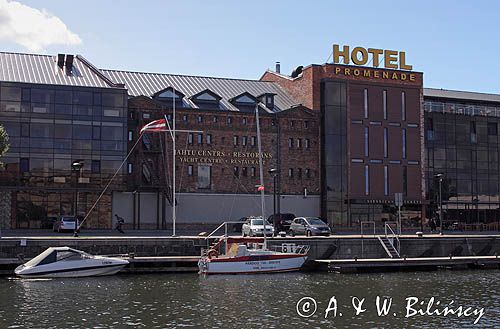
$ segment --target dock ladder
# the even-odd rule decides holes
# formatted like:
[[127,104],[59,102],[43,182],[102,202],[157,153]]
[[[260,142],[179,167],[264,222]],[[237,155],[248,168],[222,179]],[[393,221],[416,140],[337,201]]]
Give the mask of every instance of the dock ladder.
[[385,222],[385,236],[378,236],[378,239],[386,252],[390,258],[400,258],[400,242],[398,234],[395,233],[390,224],[396,224],[398,223],[393,223]]

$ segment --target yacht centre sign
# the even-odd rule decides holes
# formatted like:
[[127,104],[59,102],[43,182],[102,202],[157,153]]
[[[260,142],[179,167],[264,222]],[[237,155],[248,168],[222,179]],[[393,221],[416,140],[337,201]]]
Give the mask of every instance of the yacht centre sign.
[[[196,163],[219,164],[249,165],[259,165],[259,153],[257,152],[224,151],[216,150],[200,150],[180,149],[176,151],[176,155],[181,163]],[[268,160],[273,158],[273,154],[269,152],[262,152],[263,163]]]

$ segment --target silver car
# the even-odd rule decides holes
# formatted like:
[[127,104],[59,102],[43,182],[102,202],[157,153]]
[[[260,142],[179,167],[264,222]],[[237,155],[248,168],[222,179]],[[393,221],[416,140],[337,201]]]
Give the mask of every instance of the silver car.
[[320,219],[316,217],[296,217],[290,226],[289,234],[292,236],[299,235],[304,235],[308,236],[317,235],[323,235],[328,236],[331,234],[331,230],[329,226],[324,222]]
[[[245,236],[251,236],[249,237],[258,236],[264,236],[264,221],[262,217],[251,217],[246,220],[242,227],[242,235]],[[274,233],[274,229],[272,225],[268,222],[267,221],[265,226],[266,230],[266,236],[272,236]]]

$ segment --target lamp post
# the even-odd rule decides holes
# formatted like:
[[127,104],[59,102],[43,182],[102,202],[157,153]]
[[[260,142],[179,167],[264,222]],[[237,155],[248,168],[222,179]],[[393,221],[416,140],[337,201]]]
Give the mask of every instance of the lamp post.
[[79,198],[78,183],[80,175],[82,169],[84,164],[83,161],[74,161],[72,164],[72,168],[75,173],[75,186],[76,190],[75,194],[76,194],[74,207],[75,205],[75,222],[74,233],[74,237],[78,237],[78,231],[77,233],[78,225],[78,200]]
[[438,180],[439,184],[439,213],[440,235],[442,235],[443,234],[442,225],[443,220],[442,215],[442,186],[443,174],[440,173],[435,175],[435,176]]
[[278,169],[274,168],[273,168],[268,171],[272,176],[273,178],[273,225],[275,233],[276,234],[277,234],[276,229],[277,231],[276,222],[276,180]]

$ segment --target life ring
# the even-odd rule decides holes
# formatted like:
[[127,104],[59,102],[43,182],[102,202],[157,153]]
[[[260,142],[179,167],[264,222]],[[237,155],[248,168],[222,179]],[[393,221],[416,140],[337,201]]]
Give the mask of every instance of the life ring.
[[218,251],[214,249],[212,249],[208,251],[207,255],[210,260],[213,257],[217,257],[218,255]]

